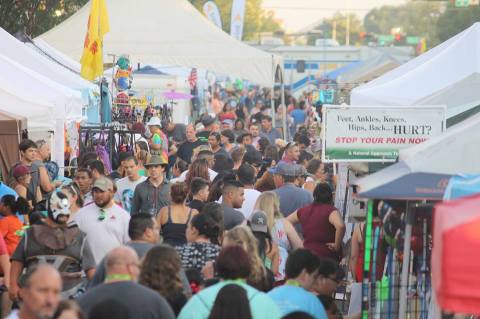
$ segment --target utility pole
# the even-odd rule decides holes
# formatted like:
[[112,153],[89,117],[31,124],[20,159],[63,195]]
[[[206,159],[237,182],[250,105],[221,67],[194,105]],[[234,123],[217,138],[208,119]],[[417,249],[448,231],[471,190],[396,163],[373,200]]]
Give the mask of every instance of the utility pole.
[[345,45],[348,46],[350,45],[350,16],[347,12],[346,23],[346,38]]
[[332,25],[332,38],[335,42],[336,41],[337,33],[337,21],[335,20],[333,20]]

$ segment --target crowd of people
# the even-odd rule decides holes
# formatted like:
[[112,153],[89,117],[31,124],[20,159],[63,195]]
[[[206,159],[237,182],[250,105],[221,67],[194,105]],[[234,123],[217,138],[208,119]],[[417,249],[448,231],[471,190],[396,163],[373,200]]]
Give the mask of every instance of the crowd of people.
[[118,153],[119,166],[107,177],[104,162],[94,153],[81,153],[70,183],[55,181],[49,174],[49,151],[44,144],[25,139],[20,144],[21,161],[12,167],[9,179],[0,183],[0,267],[3,275],[1,316],[9,318],[175,318],[186,319],[343,318],[334,300],[336,289],[346,277],[339,262],[345,257],[342,248],[345,226],[342,216],[332,203],[336,181],[331,167],[320,160],[319,115],[307,97],[289,103],[291,139],[286,139],[277,124],[280,105],[273,115],[270,107],[252,91],[239,98],[213,96],[214,114],[205,114],[195,123],[187,125],[166,122],[153,115],[145,125],[144,137],[136,142],[133,152]]

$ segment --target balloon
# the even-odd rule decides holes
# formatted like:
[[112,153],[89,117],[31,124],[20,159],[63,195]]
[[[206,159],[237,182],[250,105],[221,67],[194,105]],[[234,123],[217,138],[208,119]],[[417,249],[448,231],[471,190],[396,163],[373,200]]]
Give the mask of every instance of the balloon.
[[127,77],[122,77],[117,79],[117,89],[123,91],[127,90],[129,87],[129,78]]
[[121,56],[118,60],[116,64],[122,70],[128,70],[130,66],[130,62],[128,57],[125,56]]

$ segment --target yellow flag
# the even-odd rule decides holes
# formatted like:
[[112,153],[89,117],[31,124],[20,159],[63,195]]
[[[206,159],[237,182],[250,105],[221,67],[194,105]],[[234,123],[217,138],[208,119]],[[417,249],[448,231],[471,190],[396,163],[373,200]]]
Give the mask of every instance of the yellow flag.
[[109,30],[109,22],[107,13],[105,0],[92,0],[90,14],[87,28],[87,32],[84,43],[84,48],[81,60],[81,76],[90,81],[103,74],[103,37]]

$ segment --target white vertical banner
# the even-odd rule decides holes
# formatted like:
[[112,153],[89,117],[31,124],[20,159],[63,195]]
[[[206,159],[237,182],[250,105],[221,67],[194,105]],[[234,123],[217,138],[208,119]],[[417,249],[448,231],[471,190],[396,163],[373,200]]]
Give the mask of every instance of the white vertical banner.
[[245,11],[245,7],[246,3],[245,0],[233,0],[231,15],[231,22],[230,35],[240,41],[242,40],[244,20]]
[[216,4],[212,1],[208,1],[204,4],[203,8],[203,12],[207,18],[221,29],[222,29],[222,25],[220,13],[218,8]]

